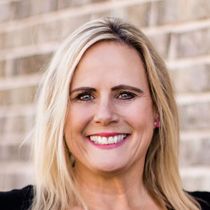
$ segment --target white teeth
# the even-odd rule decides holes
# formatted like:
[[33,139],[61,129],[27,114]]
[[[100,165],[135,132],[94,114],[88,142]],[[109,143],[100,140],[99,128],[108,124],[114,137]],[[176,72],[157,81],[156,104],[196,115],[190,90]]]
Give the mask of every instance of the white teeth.
[[101,138],[102,144],[106,144],[107,140],[106,137],[103,137]]
[[106,144],[106,145],[108,144],[112,144],[117,143],[123,140],[126,136],[125,134],[121,134],[119,135],[107,137],[95,136],[90,136],[90,140],[98,144]]

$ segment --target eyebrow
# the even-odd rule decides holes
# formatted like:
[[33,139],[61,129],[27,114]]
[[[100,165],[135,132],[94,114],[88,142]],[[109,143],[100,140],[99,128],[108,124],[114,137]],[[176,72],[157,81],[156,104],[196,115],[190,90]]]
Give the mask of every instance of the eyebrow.
[[73,92],[83,91],[94,92],[97,90],[95,88],[87,87],[81,87],[74,89],[71,91],[70,90],[70,94],[75,93]]
[[132,90],[139,93],[141,93],[145,92],[141,89],[133,86],[125,85],[121,84],[121,85],[116,86],[110,89],[114,91],[119,90]]
[[[142,93],[145,92],[141,89],[133,86],[127,85],[120,84],[122,85],[118,85],[111,88],[112,91],[123,90],[130,90],[140,93]],[[96,89],[91,87],[80,87],[75,89],[74,89],[69,93],[71,94],[75,92],[81,91],[96,92]]]

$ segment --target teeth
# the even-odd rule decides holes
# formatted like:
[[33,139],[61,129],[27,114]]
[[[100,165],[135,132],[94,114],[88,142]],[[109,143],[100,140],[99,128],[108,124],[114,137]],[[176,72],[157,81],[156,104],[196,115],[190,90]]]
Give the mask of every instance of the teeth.
[[125,134],[121,134],[119,135],[107,137],[95,136],[90,136],[90,140],[98,144],[107,144],[105,145],[109,144],[113,144],[115,143],[115,144],[123,140],[126,136]]

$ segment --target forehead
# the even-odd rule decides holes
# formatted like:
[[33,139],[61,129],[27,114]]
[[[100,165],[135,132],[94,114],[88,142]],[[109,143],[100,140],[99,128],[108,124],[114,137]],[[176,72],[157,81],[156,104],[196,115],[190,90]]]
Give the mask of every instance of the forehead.
[[112,82],[119,82],[119,80],[122,82],[129,82],[135,83],[139,82],[139,79],[145,79],[145,71],[143,63],[139,54],[135,49],[131,47],[124,43],[117,41],[102,41],[97,43],[92,46],[85,52],[80,61],[74,73],[72,81],[73,84],[80,82],[81,83],[90,82],[94,80],[100,82],[101,79],[106,79]]
[[[94,60],[103,61],[110,61],[107,63],[114,63],[114,61],[119,62],[120,58],[126,59],[125,60],[127,63],[129,59],[130,60],[137,62],[138,64],[141,60],[140,56],[136,49],[135,49],[131,46],[123,42],[116,40],[103,40],[96,43],[86,50],[86,51],[83,55],[79,63],[79,67],[80,66],[85,62],[88,62],[88,60],[93,59],[90,61]],[[111,56],[115,55],[114,56],[114,57]],[[127,56],[130,55],[132,56]]]

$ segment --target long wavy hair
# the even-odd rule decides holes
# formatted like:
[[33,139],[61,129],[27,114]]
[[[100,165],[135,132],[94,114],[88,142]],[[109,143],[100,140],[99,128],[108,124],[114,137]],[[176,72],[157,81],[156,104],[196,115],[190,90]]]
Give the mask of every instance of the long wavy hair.
[[85,210],[89,210],[77,188],[77,184],[74,176],[71,158],[71,153],[67,148],[64,137],[64,130],[69,97],[69,88],[73,74],[85,51],[97,42],[108,40],[119,42],[133,47],[138,52],[140,57],[143,61],[154,106],[159,115],[161,127],[155,130],[152,140],[147,152],[144,169],[143,177],[143,181],[150,194],[163,209],[167,208],[171,208],[175,210],[196,210],[200,209],[198,203],[184,191],[181,180],[178,167],[179,127],[178,120],[177,107],[175,102],[173,89],[171,83],[165,64],[151,44],[147,37],[139,30],[133,26],[117,18],[101,18],[87,23],[79,28],[72,34],[66,38],[54,55],[46,70],[38,91],[37,110],[33,135],[33,148],[35,171],[35,176],[34,197],[31,210],[66,210],[76,205],[81,207]]

